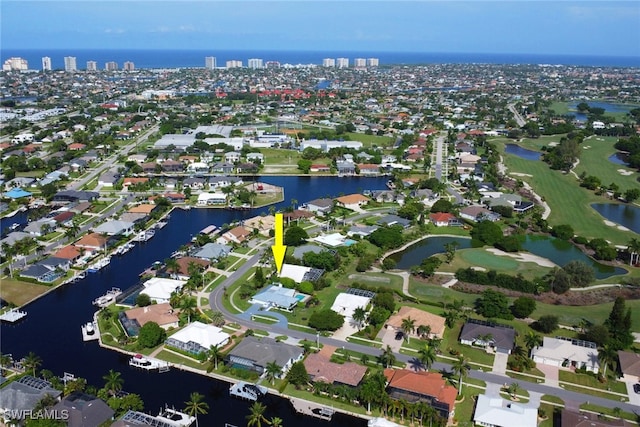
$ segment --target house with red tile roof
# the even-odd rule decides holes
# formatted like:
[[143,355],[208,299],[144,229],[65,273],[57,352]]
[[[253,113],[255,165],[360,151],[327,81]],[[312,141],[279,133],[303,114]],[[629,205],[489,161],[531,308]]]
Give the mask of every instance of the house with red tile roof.
[[455,222],[459,222],[457,218],[453,214],[449,213],[440,212],[436,213],[429,214],[429,219],[434,225],[438,227],[451,225]]
[[83,248],[88,251],[95,252],[105,248],[106,247],[107,239],[99,234],[97,233],[89,233],[74,243],[75,247]]
[[351,362],[347,362],[343,364],[334,363],[326,356],[320,353],[310,353],[303,362],[306,370],[310,377],[311,381],[318,382],[323,382],[336,385],[346,385],[352,387],[358,387],[367,371],[367,367]]
[[86,148],[86,146],[85,144],[77,143],[73,143],[68,146],[68,150],[71,151],[80,151]]
[[336,201],[336,205],[344,207],[348,209],[355,209],[369,202],[370,200],[369,198],[363,195],[359,194],[352,194],[350,195],[343,196],[333,199]]
[[448,384],[441,374],[436,372],[415,371],[403,369],[385,369],[384,374],[387,379],[387,390],[390,397],[395,400],[404,400],[411,403],[418,402],[425,402],[439,412],[441,416],[447,419],[453,411],[457,392],[456,388]]
[[80,249],[73,245],[67,245],[54,253],[52,257],[66,259],[74,263],[80,257],[82,253]]
[[218,239],[219,243],[233,243],[240,244],[247,240],[251,234],[251,231],[242,226],[238,226],[231,229],[226,232]]

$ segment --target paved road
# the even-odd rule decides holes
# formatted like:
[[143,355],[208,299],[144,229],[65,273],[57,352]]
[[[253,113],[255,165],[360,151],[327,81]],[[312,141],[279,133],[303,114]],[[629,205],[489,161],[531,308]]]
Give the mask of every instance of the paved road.
[[[212,309],[222,312],[225,318],[248,328],[256,328],[280,335],[284,335],[297,339],[305,339],[313,342],[319,340],[322,344],[370,355],[374,358],[382,354],[380,349],[326,337],[320,337],[314,334],[291,330],[274,325],[270,325],[249,320],[229,312],[222,303],[225,289],[229,287],[259,261],[264,250],[261,250],[258,254],[254,255],[243,265],[210,293],[209,300]],[[640,412],[640,406],[570,391],[547,385],[515,380],[504,375],[474,370],[469,373],[468,377],[488,382],[500,384],[517,382],[521,388],[529,391],[556,396],[566,401],[587,402],[609,408],[620,407],[623,411],[632,412]],[[413,365],[420,365],[414,357],[397,353],[395,355],[398,361],[404,362]],[[445,372],[451,372],[451,365],[440,362],[433,363],[432,369]]]
[[509,103],[508,108],[512,113],[519,127],[523,127],[526,123],[526,121],[520,113],[516,109],[514,104],[510,104]]
[[444,146],[445,142],[444,143],[445,136],[439,134],[435,139],[436,148],[435,171],[435,178],[442,182],[443,157]]

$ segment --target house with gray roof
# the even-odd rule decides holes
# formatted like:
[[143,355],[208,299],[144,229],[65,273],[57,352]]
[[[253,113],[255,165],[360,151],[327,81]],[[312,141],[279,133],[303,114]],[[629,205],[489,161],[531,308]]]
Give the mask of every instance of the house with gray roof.
[[293,289],[286,288],[281,285],[270,285],[250,299],[249,302],[253,304],[259,304],[266,308],[275,308],[287,311],[291,311],[297,304],[300,300],[296,296],[297,292]]
[[308,244],[294,248],[293,257],[298,259],[302,259],[303,255],[308,252],[319,253],[325,250],[327,250],[326,249],[320,246]]
[[396,215],[390,214],[380,218],[377,222],[378,225],[383,225],[387,226],[400,225],[404,228],[408,228],[411,224],[410,220],[400,217]]
[[120,178],[120,174],[117,171],[111,170],[100,175],[98,179],[98,184],[102,186],[108,187],[112,187],[113,186],[117,183]]
[[52,387],[51,383],[44,380],[27,375],[3,387],[0,391],[0,413],[3,413],[4,422],[8,423],[10,421],[6,416],[7,412],[33,410],[39,401],[47,395],[49,395],[57,399],[63,392]]
[[105,234],[111,236],[117,235],[121,235],[128,236],[132,234],[134,230],[134,223],[126,221],[118,220],[112,220],[104,223],[95,228],[94,232],[101,234]]
[[60,191],[54,195],[53,200],[55,202],[73,202],[90,201],[97,200],[100,196],[98,192],[90,191],[64,190]]
[[242,183],[242,179],[240,177],[218,176],[214,176],[209,178],[209,185],[211,189],[227,187],[230,186],[240,184]]
[[323,214],[327,213],[331,211],[334,205],[333,199],[329,198],[321,198],[319,199],[315,199],[306,203],[305,205],[307,210],[313,213],[318,213]]
[[74,427],[97,426],[102,425],[108,421],[113,419],[115,412],[102,400],[94,396],[81,392],[74,392],[67,396],[54,406],[51,409],[60,413],[65,410],[69,417],[65,421],[68,427]]
[[507,325],[503,325],[474,319],[468,319],[462,329],[460,337],[460,341],[462,344],[479,346],[484,347],[491,346],[498,352],[510,354],[515,342],[515,330],[511,327]]
[[353,226],[347,231],[347,235],[351,237],[356,235],[361,237],[365,237],[369,235],[379,228],[380,227],[374,226]]
[[258,338],[254,336],[250,336],[245,338],[234,348],[229,352],[225,361],[229,364],[232,364],[236,367],[242,367],[249,370],[255,371],[261,374],[265,371],[267,364],[273,362],[282,367],[282,374],[286,373],[293,363],[302,360],[303,356],[303,349],[299,347],[277,341],[269,337]]
[[198,251],[193,254],[194,257],[206,260],[218,259],[226,257],[230,253],[232,249],[230,246],[218,243],[210,242],[201,247]]
[[234,172],[235,166],[233,163],[225,162],[216,162],[212,167],[212,172],[215,173],[230,174]]

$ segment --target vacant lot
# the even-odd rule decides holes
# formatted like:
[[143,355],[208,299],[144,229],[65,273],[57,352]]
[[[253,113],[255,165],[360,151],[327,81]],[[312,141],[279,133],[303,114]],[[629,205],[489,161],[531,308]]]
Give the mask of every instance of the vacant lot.
[[3,278],[0,288],[0,297],[4,300],[17,306],[21,306],[44,293],[51,288],[47,286],[34,284],[12,279]]

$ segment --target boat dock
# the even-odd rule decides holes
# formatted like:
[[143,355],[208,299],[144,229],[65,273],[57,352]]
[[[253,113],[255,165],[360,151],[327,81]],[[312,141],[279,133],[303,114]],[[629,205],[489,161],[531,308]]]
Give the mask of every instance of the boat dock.
[[27,315],[27,313],[16,308],[13,308],[8,311],[0,315],[0,321],[4,321],[12,323],[19,321]]
[[151,239],[155,234],[155,229],[151,228],[151,229],[144,231],[140,232],[139,234],[135,236],[133,240],[139,242],[145,242]]
[[90,273],[96,273],[103,268],[109,265],[111,260],[110,256],[106,256],[106,257],[100,259],[94,263],[89,266],[86,271]]
[[309,401],[293,397],[291,397],[290,400],[293,406],[297,413],[298,413],[328,421],[330,421],[335,411],[333,408],[326,407],[314,402]]
[[122,294],[121,289],[116,287],[112,287],[112,289],[108,291],[105,295],[99,297],[93,301],[93,305],[97,306],[101,308],[105,307],[115,302],[117,297]]
[[231,386],[229,391],[230,395],[236,397],[247,400],[253,401],[257,401],[258,398],[267,394],[268,390],[267,388],[259,385],[241,381]]
[[129,360],[129,365],[133,367],[142,369],[150,371],[167,372],[170,370],[170,363],[162,360],[146,357],[140,354],[137,354]]
[[82,333],[83,341],[91,341],[99,339],[99,334],[96,322],[94,320],[82,325],[81,329]]

